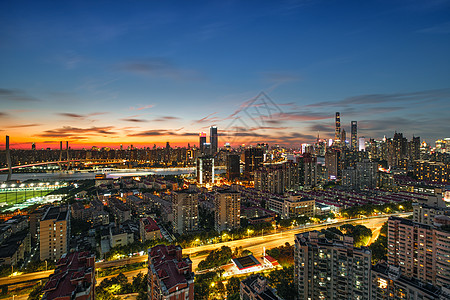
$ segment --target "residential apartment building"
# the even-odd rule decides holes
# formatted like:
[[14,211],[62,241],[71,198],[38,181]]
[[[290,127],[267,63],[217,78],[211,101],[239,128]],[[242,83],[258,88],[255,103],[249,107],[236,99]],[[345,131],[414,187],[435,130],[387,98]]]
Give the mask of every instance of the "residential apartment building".
[[43,216],[39,224],[40,230],[39,238],[40,244],[40,260],[58,260],[63,254],[68,252],[68,243],[70,235],[70,213],[67,207],[61,207],[49,207]]
[[346,300],[351,299],[366,300],[370,300],[370,287],[371,251],[366,247],[356,248],[353,245],[353,238],[346,236],[342,237],[342,240],[327,240],[323,234],[317,231],[313,231],[295,235],[295,251],[294,258],[295,264],[294,279],[298,287],[298,299],[311,300],[309,299],[326,300]]
[[48,280],[43,289],[44,294],[42,298],[44,300],[60,299],[63,300],[95,300],[95,255],[87,252],[74,252],[69,254],[64,254],[57,262],[54,274],[50,275]]
[[152,240],[161,238],[161,232],[159,227],[156,222],[156,221],[149,217],[145,218],[141,218],[140,221],[140,238],[142,242],[149,241],[147,240]]
[[180,246],[170,245],[158,245],[148,250],[148,298],[154,300],[194,300],[194,274],[192,270],[192,261],[188,258],[182,258],[182,249]]
[[394,217],[390,217],[388,221],[388,262],[390,265],[399,266],[406,277],[410,278],[414,277],[423,282],[444,287],[450,287],[450,231],[444,226],[439,228],[434,226],[418,223],[408,219]]
[[294,217],[298,217],[302,216],[313,217],[315,213],[315,200],[313,199],[307,198],[301,195],[290,195],[287,197],[272,197],[268,199],[266,204],[268,209],[278,213],[283,219],[286,219]]
[[195,189],[191,188],[189,189],[182,190],[175,192],[173,192],[172,197],[173,221],[173,229],[175,233],[181,234],[198,230],[198,206],[199,202],[198,197],[198,193]]
[[214,202],[215,224],[215,230],[219,232],[226,230],[231,230],[240,227],[240,215],[241,193],[230,189],[224,189],[222,190],[217,190],[214,195]]
[[371,290],[371,300],[395,300],[399,299],[420,300],[445,300],[450,299],[450,295],[447,291],[430,284],[425,284],[415,278],[410,278],[403,275],[400,267],[389,265],[384,262],[376,264],[372,267],[371,276],[372,285]]

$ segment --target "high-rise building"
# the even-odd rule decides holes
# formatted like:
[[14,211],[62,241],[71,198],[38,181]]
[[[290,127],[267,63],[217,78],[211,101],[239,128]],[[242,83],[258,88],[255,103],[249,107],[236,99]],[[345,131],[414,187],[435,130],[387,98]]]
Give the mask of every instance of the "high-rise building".
[[449,260],[450,256],[449,252],[450,246],[450,233],[445,226],[437,227],[415,222],[411,220],[397,217],[390,217],[388,220],[388,265],[399,266],[405,277],[412,278],[416,278],[422,282],[444,287],[450,288],[450,265]]
[[206,134],[205,132],[201,132],[199,135],[199,143],[200,155],[208,154],[210,153],[205,153],[204,146],[204,145],[206,142]]
[[172,197],[173,223],[173,231],[176,233],[181,234],[198,230],[198,192],[193,188],[173,192]]
[[31,146],[32,150],[36,150],[36,146],[34,142],[32,144],[32,148]]
[[361,151],[365,151],[366,146],[365,145],[365,137],[360,137],[359,140],[359,149],[357,150]]
[[211,126],[210,129],[210,135],[211,153],[209,154],[214,155],[218,152],[218,136],[217,127],[215,126]]
[[214,183],[214,158],[210,156],[201,156],[197,158],[197,182],[201,185],[209,183]]
[[253,180],[254,178],[254,171],[258,169],[263,163],[263,150],[264,149],[256,147],[258,148],[251,147],[253,148],[249,148],[245,149],[244,158],[245,156],[244,176],[249,180]]
[[357,162],[356,165],[356,184],[357,184],[356,188],[361,189],[372,189],[376,188],[377,184],[378,163],[376,162],[371,162],[368,160],[364,160],[361,162]]
[[409,278],[403,275],[399,267],[389,265],[384,262],[381,262],[372,267],[371,274],[372,283],[371,294],[371,300],[395,300],[399,299],[420,300],[439,300],[450,299],[450,294],[448,294],[439,287],[422,282],[414,278]]
[[341,132],[340,121],[340,113],[338,112],[336,112],[335,119],[335,143],[338,144],[340,143]]
[[371,251],[366,247],[356,248],[353,245],[353,238],[346,236],[342,237],[343,240],[328,241],[323,234],[317,231],[312,231],[295,235],[295,251],[294,258],[295,264],[294,279],[297,284],[299,299],[306,300],[315,299],[344,300],[350,299],[369,300],[371,283],[370,279],[371,259]]
[[304,153],[302,157],[298,159],[299,167],[299,179],[301,183],[302,181],[302,172],[303,174],[303,183],[305,187],[315,187],[317,184],[317,157],[314,156],[308,153]]
[[351,121],[351,149],[354,151],[358,151],[358,147],[357,130],[357,121]]
[[240,177],[240,156],[237,154],[228,154],[226,158],[226,174],[227,178],[229,181],[233,181],[238,178]]
[[235,229],[240,227],[240,210],[241,196],[240,192],[229,189],[225,189],[223,190],[217,190],[214,196],[215,230],[220,233],[225,230],[230,230]]
[[88,252],[71,252],[73,253],[64,254],[57,262],[54,274],[50,275],[47,282],[42,290],[44,293],[42,300],[60,299],[83,300],[95,300],[95,286],[96,282],[95,277],[95,255]]
[[325,153],[325,164],[327,171],[327,179],[330,180],[335,180],[340,178],[340,163],[339,165],[340,159],[340,151],[336,149],[331,149]]
[[341,145],[342,147],[346,147],[346,133],[345,129],[342,128],[341,133],[340,142],[341,140]]
[[148,299],[157,300],[194,300],[194,274],[192,270],[192,262],[188,256],[183,258],[181,246],[172,245],[159,245],[148,249]]
[[39,224],[40,230],[39,239],[40,243],[40,260],[50,260],[57,261],[63,254],[68,252],[68,239],[70,235],[70,214],[68,208],[64,207],[49,207],[43,216]]

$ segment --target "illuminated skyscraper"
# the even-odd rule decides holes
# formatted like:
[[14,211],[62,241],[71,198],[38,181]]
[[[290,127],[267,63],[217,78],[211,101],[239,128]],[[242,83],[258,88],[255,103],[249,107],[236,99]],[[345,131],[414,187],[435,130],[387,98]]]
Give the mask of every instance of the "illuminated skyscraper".
[[215,126],[211,126],[210,129],[210,137],[211,151],[211,155],[215,155],[217,153],[218,149],[218,138],[217,127]]
[[358,149],[357,131],[357,121],[351,121],[351,148],[353,151],[357,151]]
[[202,185],[208,183],[214,183],[214,158],[210,156],[202,156],[197,158],[197,182]]
[[340,123],[340,113],[338,112],[336,112],[335,123],[335,143],[339,143],[340,141],[341,132]]

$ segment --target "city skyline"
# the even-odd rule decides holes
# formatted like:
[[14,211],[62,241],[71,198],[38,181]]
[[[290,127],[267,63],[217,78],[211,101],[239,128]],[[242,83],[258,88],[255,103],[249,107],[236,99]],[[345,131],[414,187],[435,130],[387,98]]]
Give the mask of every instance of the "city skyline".
[[29,2],[25,5],[15,2],[1,4],[0,61],[3,67],[0,76],[0,133],[11,136],[11,148],[30,149],[33,142],[40,148],[57,148],[61,140],[68,141],[72,148],[112,146],[118,148],[120,144],[138,146],[164,146],[168,140],[172,146],[198,145],[198,134],[213,125],[218,127],[220,148],[226,141],[236,145],[263,142],[295,147],[316,141],[318,131],[322,138],[334,138],[334,112],[340,112],[342,129],[349,134],[351,121],[358,121],[358,136],[379,139],[401,131],[406,137],[419,136],[430,144],[439,138],[446,138],[450,128],[447,114],[450,108],[449,60],[450,44],[450,1],[380,1],[367,3],[307,1],[293,1],[252,3],[214,1],[195,4],[181,2],[163,3],[110,4],[81,2],[57,3],[45,2]]

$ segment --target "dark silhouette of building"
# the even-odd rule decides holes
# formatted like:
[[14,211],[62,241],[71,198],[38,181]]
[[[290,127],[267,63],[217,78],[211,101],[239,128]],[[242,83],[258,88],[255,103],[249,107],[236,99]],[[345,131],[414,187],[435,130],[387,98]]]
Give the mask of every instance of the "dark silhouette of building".
[[237,154],[229,154],[227,155],[226,164],[226,172],[227,178],[230,182],[240,177],[240,156]]
[[357,151],[358,149],[357,129],[357,121],[351,121],[351,148],[353,151]]
[[215,126],[211,126],[210,129],[210,137],[211,151],[211,155],[215,155],[218,151],[218,136],[217,127]]
[[253,180],[254,178],[254,171],[258,169],[263,163],[263,149],[259,148],[246,148],[244,156],[245,156],[245,160],[244,175],[248,180]]

